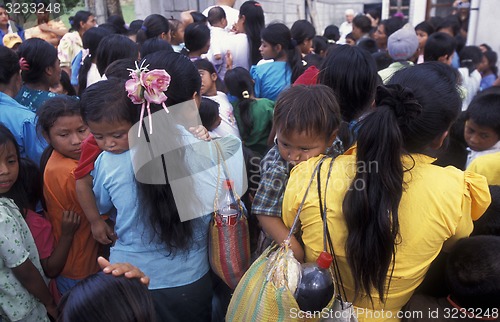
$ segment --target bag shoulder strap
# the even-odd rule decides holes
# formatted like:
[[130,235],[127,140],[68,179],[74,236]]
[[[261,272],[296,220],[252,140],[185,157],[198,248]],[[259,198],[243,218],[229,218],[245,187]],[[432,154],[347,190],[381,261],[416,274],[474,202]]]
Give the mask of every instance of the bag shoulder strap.
[[326,181],[324,194],[322,197],[321,186],[321,173],[322,172],[318,171],[317,176],[317,186],[319,202],[320,211],[320,215],[323,223],[323,241],[324,251],[329,250],[333,258],[333,269],[335,278],[336,278],[340,296],[344,300],[340,302],[347,301],[346,292],[343,283],[337,258],[334,249],[333,244],[328,226],[327,215],[327,190],[330,177],[334,160],[335,159],[331,159]]

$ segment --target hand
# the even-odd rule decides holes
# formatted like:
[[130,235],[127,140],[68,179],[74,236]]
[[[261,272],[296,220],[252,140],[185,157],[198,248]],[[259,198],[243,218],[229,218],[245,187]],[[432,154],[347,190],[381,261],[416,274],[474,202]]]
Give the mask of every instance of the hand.
[[237,22],[235,22],[232,26],[230,30],[230,32],[238,33]]
[[197,125],[199,126],[189,128],[189,131],[198,139],[206,141],[210,141],[211,139],[210,134],[209,134],[207,129],[202,125]]
[[117,238],[116,234],[115,234],[113,229],[101,218],[98,219],[100,220],[93,221],[91,224],[91,228],[92,234],[95,240],[102,244],[106,245],[111,243],[115,241]]
[[72,237],[78,229],[81,220],[80,216],[73,211],[63,211],[62,217],[61,228],[62,234],[63,236]]
[[108,274],[110,273],[114,276],[119,276],[123,275],[128,278],[136,278],[140,279],[141,283],[147,286],[149,285],[150,279],[138,268],[129,263],[119,263],[111,264],[109,261],[102,257],[98,257],[98,263],[104,273]]
[[232,69],[233,63],[233,58],[231,52],[228,50],[226,53],[225,58],[226,56],[226,69],[228,70]]
[[47,24],[48,23],[42,23],[44,24],[39,24],[38,27],[39,27],[41,31],[46,32],[51,32],[51,30]]

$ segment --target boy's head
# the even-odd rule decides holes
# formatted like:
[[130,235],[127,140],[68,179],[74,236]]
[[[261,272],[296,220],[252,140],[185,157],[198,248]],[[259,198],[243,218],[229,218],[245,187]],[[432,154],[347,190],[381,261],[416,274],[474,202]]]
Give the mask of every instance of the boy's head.
[[449,286],[451,299],[463,308],[483,309],[483,312],[488,309],[498,308],[500,301],[500,265],[500,237],[496,236],[473,236],[475,237],[465,238],[458,241],[449,255],[446,270],[446,280]]
[[212,8],[211,8],[208,13],[208,21],[212,27],[215,27],[226,28],[227,24],[228,24],[225,11],[224,11],[222,7],[216,6]]
[[216,102],[206,97],[202,97],[199,109],[199,113],[202,124],[209,132],[215,129],[220,125],[222,120],[219,114],[219,104]]
[[485,93],[480,94],[475,97],[469,106],[465,114],[466,124],[465,122],[464,138],[470,148],[475,151],[482,151],[490,149],[493,146],[500,140],[500,91],[496,90],[492,90]]
[[96,83],[87,88],[81,98],[81,112],[83,120],[89,127],[100,149],[109,152],[117,154],[123,153],[129,149],[128,132],[132,126],[138,119],[137,115],[139,108],[128,98],[124,81],[117,79],[111,79]]
[[490,185],[489,188],[492,202],[486,211],[478,220],[474,221],[474,229],[471,235],[491,235],[500,236],[500,186],[496,185]]
[[416,50],[417,51],[419,43],[418,42],[418,38],[413,28],[408,25],[396,31],[388,37],[387,44],[388,52],[391,57],[396,61],[404,61],[408,60],[415,55]]
[[456,42],[454,38],[448,34],[441,32],[436,32],[429,36],[426,43],[424,47],[424,61],[439,61],[451,65],[452,57],[454,52],[456,48]]
[[293,164],[297,164],[310,158],[326,153],[326,151],[332,144],[336,136],[340,122],[340,108],[331,88],[320,84],[308,86],[304,85],[299,85],[291,87],[281,93],[276,102],[273,121],[277,139],[277,145],[281,156],[286,160]]

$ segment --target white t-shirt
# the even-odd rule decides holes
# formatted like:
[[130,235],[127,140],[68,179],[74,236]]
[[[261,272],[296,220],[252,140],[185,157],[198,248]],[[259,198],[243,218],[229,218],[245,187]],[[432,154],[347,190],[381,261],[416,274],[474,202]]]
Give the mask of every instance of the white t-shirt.
[[231,53],[233,61],[233,68],[238,67],[242,67],[249,70],[251,65],[250,62],[250,50],[247,35],[244,33],[233,34],[235,33],[229,33],[229,37],[227,39],[227,48]]
[[[226,30],[218,27],[210,27],[211,35],[211,39],[210,48],[206,56],[209,61],[213,64],[216,70],[219,77],[223,80],[226,72],[226,57],[225,57],[227,50],[225,45],[226,45],[229,34]],[[220,59],[216,59],[214,55],[221,55]]]
[[462,67],[457,70],[460,72],[462,79],[462,87],[466,89],[467,92],[463,100],[462,111],[467,110],[468,106],[479,90],[480,88],[481,76],[479,72],[475,69],[469,76],[469,71],[467,67]]
[[231,134],[241,139],[236,121],[233,112],[233,107],[229,101],[226,94],[222,92],[218,91],[216,96],[205,96],[208,98],[218,103],[219,105],[219,114],[222,120],[220,125],[215,129],[211,132],[221,137]]
[[87,87],[101,80],[102,80],[102,78],[97,68],[97,65],[94,63],[92,63],[90,68],[87,74]]
[[[228,23],[225,29],[229,32],[232,28],[234,24],[238,21],[239,17],[239,10],[238,10],[226,5],[218,5],[225,11],[227,22]],[[207,17],[208,17],[208,13],[211,8],[215,7],[216,6],[210,6],[201,13]]]

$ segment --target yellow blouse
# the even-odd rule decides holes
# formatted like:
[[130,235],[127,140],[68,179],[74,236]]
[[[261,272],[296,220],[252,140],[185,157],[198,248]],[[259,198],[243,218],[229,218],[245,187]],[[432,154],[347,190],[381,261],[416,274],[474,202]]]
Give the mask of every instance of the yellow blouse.
[[[401,242],[396,247],[395,267],[385,303],[381,303],[376,292],[372,293],[375,307],[373,311],[365,309],[373,307],[367,297],[360,298],[355,303],[360,321],[400,321],[396,317],[398,312],[409,299],[416,288],[422,281],[431,263],[437,256],[443,246],[448,247],[457,240],[470,234],[473,228],[472,220],[476,220],[484,213],[491,201],[487,183],[484,177],[468,171],[464,172],[453,167],[442,168],[431,164],[435,159],[419,154],[415,154],[411,157],[404,157],[403,162],[406,168],[414,167],[404,175],[404,189],[399,208],[399,217]],[[327,201],[327,213],[329,228],[335,252],[338,258],[341,273],[348,300],[352,301],[354,297],[354,283],[347,261],[345,249],[347,230],[342,211],[342,203],[345,195],[351,184],[357,170],[362,171],[383,171],[374,164],[362,165],[356,163],[355,151],[347,151],[353,154],[338,156],[333,165],[328,187]],[[315,260],[323,249],[323,235],[316,179],[312,184],[300,215],[300,221],[306,261],[310,262]],[[308,183],[320,156],[301,163],[293,169],[285,193],[283,203],[283,219],[286,226],[291,227],[297,210],[305,193]],[[322,184],[326,185],[326,180],[331,159],[327,159],[321,167]],[[355,182],[360,187],[364,182]],[[321,190],[324,194],[325,185]]]
[[500,185],[500,152],[495,152],[497,153],[488,154],[478,157],[472,161],[467,170],[480,174],[486,177],[489,185]]

